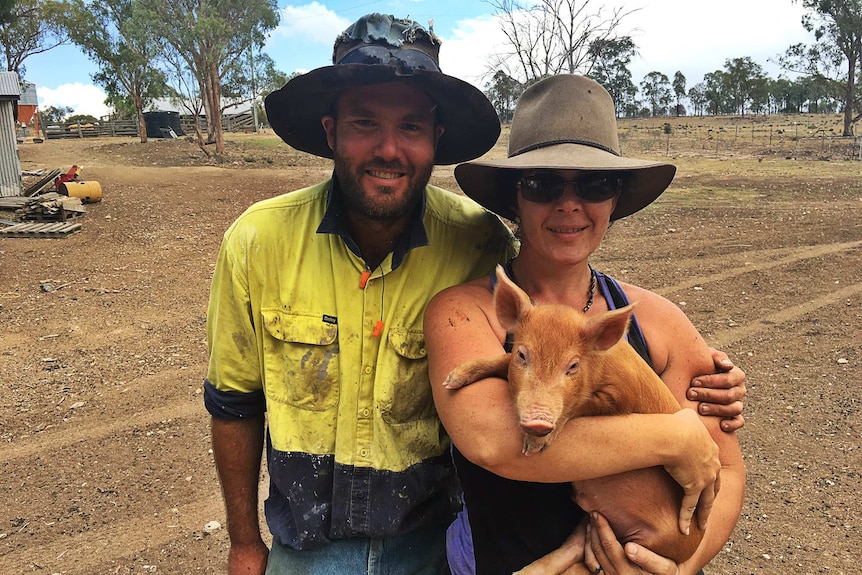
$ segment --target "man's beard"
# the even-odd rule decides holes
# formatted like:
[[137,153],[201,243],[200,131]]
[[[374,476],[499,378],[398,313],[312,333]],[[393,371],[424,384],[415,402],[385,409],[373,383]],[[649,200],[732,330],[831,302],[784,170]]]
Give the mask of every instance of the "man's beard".
[[[373,160],[355,167],[338,153],[337,148],[334,152],[335,173],[342,193],[342,200],[347,209],[368,219],[383,222],[399,220],[409,215],[420,200],[422,193],[430,178],[433,168],[433,164],[419,172],[411,172],[398,162],[386,162],[382,160]],[[360,182],[367,170],[394,170],[406,173],[409,178],[408,187],[403,198],[389,202],[378,201],[366,194]],[[396,194],[394,188],[381,186],[372,195],[378,198]]]

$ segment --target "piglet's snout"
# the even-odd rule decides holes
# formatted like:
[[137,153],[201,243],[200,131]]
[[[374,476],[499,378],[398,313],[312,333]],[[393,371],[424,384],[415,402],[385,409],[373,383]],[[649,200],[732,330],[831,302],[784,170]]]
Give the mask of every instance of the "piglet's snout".
[[543,437],[554,431],[554,424],[544,419],[534,419],[521,422],[520,426],[524,433],[536,437]]

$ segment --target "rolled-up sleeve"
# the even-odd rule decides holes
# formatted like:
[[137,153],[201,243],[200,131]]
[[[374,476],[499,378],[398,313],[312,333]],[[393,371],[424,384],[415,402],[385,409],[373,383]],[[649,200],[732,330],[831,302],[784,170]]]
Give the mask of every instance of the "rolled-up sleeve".
[[207,317],[207,338],[209,357],[207,376],[204,383],[204,403],[211,416],[222,418],[243,418],[260,416],[266,411],[266,404],[262,381],[253,308],[249,297],[247,257],[242,234],[233,226],[227,233],[220,249],[212,280]]
[[265,394],[261,391],[246,393],[233,391],[219,391],[210,381],[204,380],[204,401],[207,411],[214,417],[221,419],[239,419],[259,417],[266,412]]

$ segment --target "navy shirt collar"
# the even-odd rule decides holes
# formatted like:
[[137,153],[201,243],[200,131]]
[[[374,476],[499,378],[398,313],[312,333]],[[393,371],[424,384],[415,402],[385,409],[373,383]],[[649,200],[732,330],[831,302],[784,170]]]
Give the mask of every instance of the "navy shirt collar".
[[[329,186],[326,210],[316,233],[338,235],[356,256],[362,258],[359,248],[349,229],[341,195],[342,193],[334,173]],[[411,249],[425,246],[429,244],[427,233],[424,224],[424,217],[426,209],[426,194],[423,189],[420,203],[413,212],[408,223],[406,231],[399,239],[393,251],[392,264],[393,271],[398,267]]]

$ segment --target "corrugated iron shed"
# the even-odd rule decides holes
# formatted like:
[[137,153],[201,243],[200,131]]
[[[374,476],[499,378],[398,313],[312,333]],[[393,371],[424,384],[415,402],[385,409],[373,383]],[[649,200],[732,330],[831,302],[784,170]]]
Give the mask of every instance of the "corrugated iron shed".
[[16,72],[0,72],[0,98],[20,99],[21,94],[21,88],[18,75]]
[[21,194],[22,186],[21,170],[17,145],[17,128],[13,110],[14,106],[14,101],[19,99],[21,92],[18,75],[14,72],[0,72],[0,197],[16,196]]

